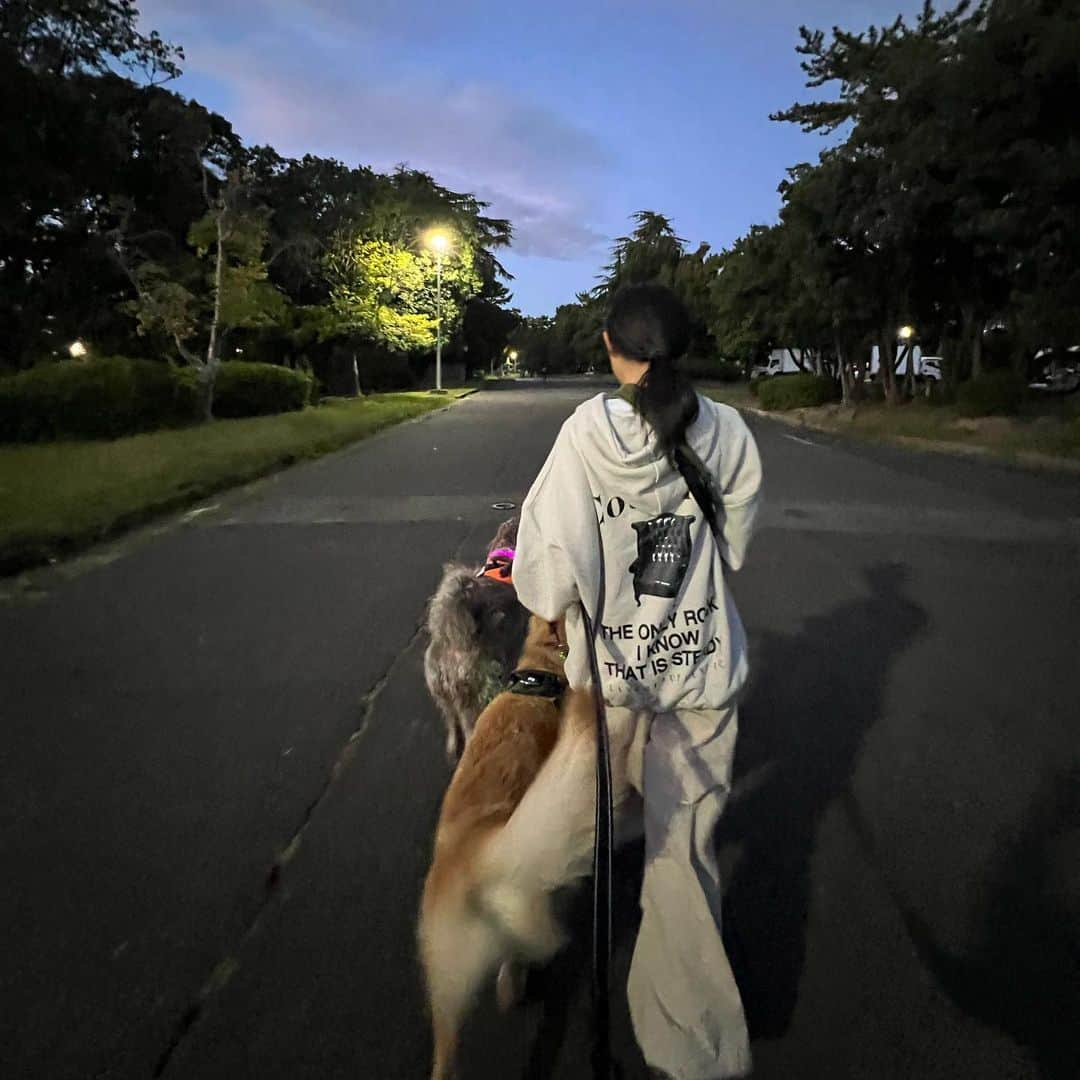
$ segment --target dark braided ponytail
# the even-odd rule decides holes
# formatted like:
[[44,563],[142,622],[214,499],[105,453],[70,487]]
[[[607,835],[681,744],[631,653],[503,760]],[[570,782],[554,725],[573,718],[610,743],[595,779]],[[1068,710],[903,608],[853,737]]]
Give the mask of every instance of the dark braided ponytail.
[[614,297],[607,317],[606,328],[613,350],[626,358],[650,363],[648,370],[638,384],[634,405],[655,434],[660,449],[671,464],[684,476],[693,495],[711,522],[715,517],[715,505],[711,486],[685,451],[686,431],[698,416],[699,403],[691,381],[675,363],[690,344],[690,319],[685,306],[672,290],[658,284],[640,284],[622,287]]

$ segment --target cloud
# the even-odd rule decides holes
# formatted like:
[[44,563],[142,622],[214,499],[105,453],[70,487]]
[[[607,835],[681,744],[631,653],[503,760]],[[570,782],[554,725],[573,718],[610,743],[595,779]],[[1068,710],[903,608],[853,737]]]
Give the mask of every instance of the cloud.
[[215,19],[206,0],[154,0],[144,4],[144,26],[158,25],[168,37],[171,18],[187,53],[186,72],[212,80],[227,91],[227,115],[246,142],[269,143],[286,155],[316,153],[385,170],[402,163],[431,173],[439,182],[455,190],[469,191],[491,203],[490,214],[511,219],[518,254],[573,259],[601,250],[606,240],[591,224],[601,217],[600,193],[614,157],[600,139],[559,115],[497,83],[451,72],[426,70],[401,49],[396,25],[389,27],[391,9],[366,11],[363,21],[338,0],[307,4],[301,20],[293,0],[263,0],[259,18],[248,11],[241,22],[233,21],[227,11]]

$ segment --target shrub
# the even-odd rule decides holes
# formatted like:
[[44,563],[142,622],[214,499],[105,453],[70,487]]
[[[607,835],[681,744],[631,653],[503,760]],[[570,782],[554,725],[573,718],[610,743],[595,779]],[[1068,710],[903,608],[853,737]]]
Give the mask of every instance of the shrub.
[[1022,377],[1007,371],[988,373],[980,378],[959,385],[957,396],[958,411],[962,416],[971,417],[998,415],[1014,415],[1018,413],[1026,393],[1026,386]]
[[759,384],[758,397],[765,410],[780,411],[797,408],[818,406],[838,398],[838,390],[836,382],[829,377],[802,373],[775,376]]
[[303,372],[272,364],[243,361],[229,361],[222,364],[218,372],[214,390],[213,413],[218,418],[238,418],[273,414],[302,409],[308,403],[311,392],[311,377]]
[[720,382],[725,383],[737,381],[742,377],[742,370],[739,364],[727,361],[716,357],[686,356],[679,361],[678,366],[686,374],[693,379],[708,382]]
[[885,387],[883,382],[879,377],[863,384],[863,400],[868,403],[883,403],[885,400]]
[[197,417],[197,390],[192,372],[177,369],[161,362],[113,357],[81,361],[62,361],[42,364],[16,375],[0,378],[0,441],[41,441],[68,438],[114,438],[142,431],[188,423]]
[[[359,356],[358,369],[360,387],[363,393],[392,390],[410,389],[416,385],[416,377],[407,357],[403,354],[381,349],[372,349]],[[444,376],[446,372],[446,361],[444,357]]]

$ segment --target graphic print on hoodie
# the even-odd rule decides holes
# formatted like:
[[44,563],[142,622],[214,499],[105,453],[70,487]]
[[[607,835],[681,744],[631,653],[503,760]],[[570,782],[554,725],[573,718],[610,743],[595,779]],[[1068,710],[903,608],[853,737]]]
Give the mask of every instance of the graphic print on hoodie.
[[690,528],[694,521],[694,517],[665,513],[651,520],[631,523],[637,537],[637,556],[629,569],[633,577],[635,600],[640,607],[642,593],[670,599],[678,595],[690,563],[691,545]]
[[547,620],[566,615],[567,679],[574,689],[590,686],[590,663],[581,608],[584,604],[595,624],[597,657],[605,700],[610,704],[655,708],[720,708],[727,704],[744,684],[747,672],[746,637],[724,574],[741,566],[756,515],[761,481],[760,459],[750,431],[736,410],[699,396],[699,415],[687,431],[687,443],[708,472],[717,504],[718,541],[678,472],[659,449],[653,434],[628,402],[600,394],[580,405],[566,422],[522,506],[513,578],[520,600],[527,609]]

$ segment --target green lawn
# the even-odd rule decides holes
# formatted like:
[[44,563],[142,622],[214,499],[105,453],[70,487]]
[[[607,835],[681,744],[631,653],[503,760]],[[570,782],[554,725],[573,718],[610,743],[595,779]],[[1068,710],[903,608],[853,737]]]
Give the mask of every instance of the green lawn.
[[[963,419],[955,407],[934,405],[919,400],[892,408],[880,403],[865,403],[852,410],[835,405],[771,414],[780,419],[817,429],[873,440],[932,449],[931,444],[962,451],[991,454],[1009,460],[1048,465],[1056,462],[1072,468],[1080,464],[1080,394],[1064,399],[1033,399],[1026,404],[1022,415],[1015,418],[992,417],[976,419]],[[705,389],[712,398],[743,408],[761,408],[743,384]]]
[[442,395],[412,392],[333,400],[295,413],[249,419],[216,421],[203,426],[145,434],[109,441],[86,441],[28,445],[0,444],[0,572],[8,572],[69,552],[165,511],[187,505],[214,491],[252,479],[299,460],[313,458],[400,422],[438,408],[470,392],[456,389]]

